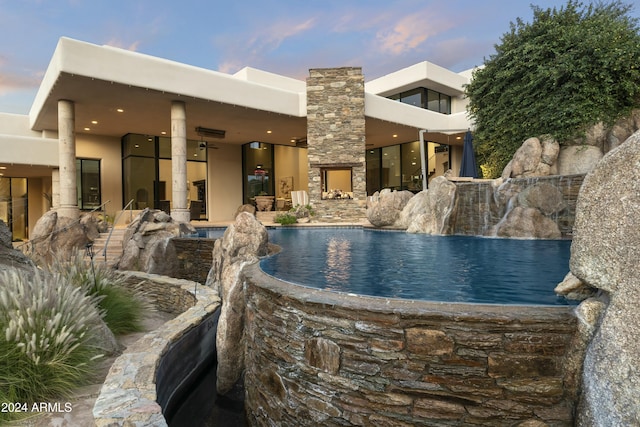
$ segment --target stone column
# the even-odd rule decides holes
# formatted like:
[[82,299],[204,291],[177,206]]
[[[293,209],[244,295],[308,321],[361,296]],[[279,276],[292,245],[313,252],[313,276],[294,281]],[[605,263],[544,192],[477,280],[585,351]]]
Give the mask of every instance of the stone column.
[[181,101],[173,101],[171,109],[171,141],[172,163],[172,201],[171,216],[175,221],[186,222],[190,222],[190,212],[187,205],[187,197],[188,193],[187,184],[187,151],[186,128],[186,110],[185,103]]
[[57,209],[60,205],[60,176],[59,169],[52,169],[52,190],[51,209]]
[[65,100],[58,100],[58,128],[59,150],[59,186],[60,202],[57,211],[59,216],[74,219],[79,218],[79,209],[77,203],[76,162],[75,127],[75,106],[73,101]]
[[[307,130],[309,179],[308,184],[309,199],[316,211],[318,219],[324,221],[350,221],[364,218],[366,210],[366,163],[365,154],[366,144],[364,100],[365,96],[362,69],[358,67],[344,67],[340,68],[311,69],[307,82]],[[324,169],[342,169],[351,171],[353,199],[337,200],[322,200],[322,175]]]

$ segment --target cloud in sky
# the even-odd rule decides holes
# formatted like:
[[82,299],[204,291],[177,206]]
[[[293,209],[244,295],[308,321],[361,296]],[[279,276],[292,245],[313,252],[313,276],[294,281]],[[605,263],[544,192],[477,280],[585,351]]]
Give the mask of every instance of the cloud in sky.
[[258,26],[244,36],[224,34],[214,38],[214,45],[221,50],[221,61],[218,67],[219,72],[234,73],[245,66],[254,64],[259,65],[263,59],[281,47],[284,42],[296,37],[301,37],[315,26],[316,19],[312,17],[300,20],[285,18],[271,22],[268,26]]
[[426,11],[415,13],[413,12],[401,18],[394,24],[392,28],[384,28],[377,32],[376,36],[377,46],[383,54],[401,55],[405,53],[416,49],[422,46],[429,38],[438,34],[451,28],[452,24],[448,21],[434,17]]

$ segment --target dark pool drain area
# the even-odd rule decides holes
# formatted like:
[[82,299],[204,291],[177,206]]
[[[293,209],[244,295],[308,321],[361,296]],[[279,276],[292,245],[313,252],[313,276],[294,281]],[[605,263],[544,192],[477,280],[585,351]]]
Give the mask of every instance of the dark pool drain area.
[[169,427],[243,427],[247,425],[244,404],[244,388],[242,380],[237,382],[230,392],[224,395],[218,395],[216,389],[216,370],[217,364],[213,363],[195,382],[191,384],[189,389],[174,406],[171,413],[164,414]]
[[244,393],[243,381],[241,379],[226,395],[218,395],[216,389],[216,371],[217,367],[215,339],[220,310],[219,309],[204,318],[202,322],[187,331],[167,349],[161,358],[156,374],[157,401],[161,407],[164,418],[170,427],[245,426]]

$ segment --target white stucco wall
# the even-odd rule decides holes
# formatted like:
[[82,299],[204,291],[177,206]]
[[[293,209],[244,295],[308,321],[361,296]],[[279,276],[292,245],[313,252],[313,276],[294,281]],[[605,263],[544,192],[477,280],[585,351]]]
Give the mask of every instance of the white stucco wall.
[[208,150],[208,164],[207,191],[208,195],[207,206],[207,213],[209,221],[227,221],[232,220],[237,209],[242,203],[243,196],[242,189],[242,151],[241,146],[217,143],[219,149],[215,150]]

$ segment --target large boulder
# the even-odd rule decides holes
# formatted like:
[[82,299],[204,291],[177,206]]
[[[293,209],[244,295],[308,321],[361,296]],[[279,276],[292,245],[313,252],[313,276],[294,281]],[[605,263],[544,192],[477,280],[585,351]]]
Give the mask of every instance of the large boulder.
[[526,188],[518,194],[518,205],[524,207],[529,207],[539,209],[543,215],[551,215],[559,212],[565,209],[567,205],[565,203],[563,194],[557,187],[545,182],[539,182]]
[[542,214],[538,208],[518,206],[510,210],[497,226],[496,231],[496,235],[500,237],[517,238],[557,239],[561,237],[561,233],[556,222]]
[[527,177],[546,176],[557,174],[557,160],[560,149],[558,142],[550,136],[546,136],[539,138],[528,138],[515,153],[512,159],[502,172],[502,179]]
[[178,268],[176,251],[170,239],[184,235],[193,234],[197,231],[189,224],[174,221],[169,215],[160,210],[150,210],[146,208],[128,225],[123,242],[123,253],[117,265],[119,270],[142,271],[148,273],[172,276]]
[[5,223],[0,219],[0,269],[11,267],[27,270],[31,270],[34,266],[32,261],[20,251],[13,248],[11,231]]
[[414,195],[407,203],[400,214],[394,225],[399,228],[406,230],[417,216],[423,214],[428,203],[429,193],[427,189]]
[[430,183],[429,189],[423,191],[423,195],[416,200],[422,203],[419,205],[412,205],[410,208],[420,213],[414,217],[407,228],[407,232],[414,233],[420,233],[440,235],[446,233],[449,222],[449,217],[453,209],[456,190],[456,185],[444,177],[440,176],[433,179]]
[[608,153],[586,177],[578,197],[570,266],[573,274],[588,285],[603,290],[608,297],[608,305],[586,353],[583,375],[583,388],[578,419],[579,425],[587,426],[596,425],[637,425],[640,421],[640,406],[637,399],[640,394],[640,317],[638,309],[640,305],[640,287],[637,282],[640,275],[640,263],[637,258],[640,251],[640,131],[634,134],[623,144]]
[[60,217],[54,209],[44,214],[36,223],[30,235],[30,239],[29,244],[32,257],[38,262],[47,263],[55,256],[63,260],[68,260],[73,256],[75,252],[84,250],[87,244],[94,241],[99,236],[98,227],[98,221],[92,214],[81,214],[77,220],[66,217]]
[[240,378],[244,369],[244,358],[245,338],[244,334],[245,300],[241,272],[244,266],[255,262],[261,257],[267,255],[269,251],[268,236],[266,229],[251,213],[242,212],[237,215],[234,223],[229,225],[222,238],[217,240],[214,244],[212,266],[207,278],[206,285],[216,290],[222,301],[222,305],[216,335],[217,367],[216,385],[218,393],[223,395],[231,391],[234,385]]
[[578,146],[566,146],[561,148],[558,158],[558,175],[564,175],[585,174],[592,170],[603,157],[603,151],[597,146],[588,145]]
[[388,189],[384,189],[379,192],[374,193],[372,197],[368,200],[366,212],[367,218],[371,224],[377,227],[381,227],[394,225],[399,218],[402,211],[414,194],[409,191],[397,191]]

